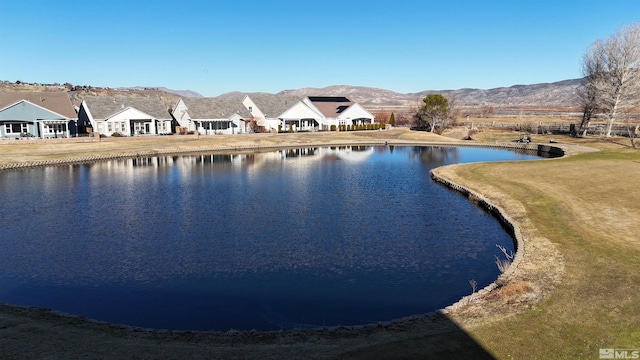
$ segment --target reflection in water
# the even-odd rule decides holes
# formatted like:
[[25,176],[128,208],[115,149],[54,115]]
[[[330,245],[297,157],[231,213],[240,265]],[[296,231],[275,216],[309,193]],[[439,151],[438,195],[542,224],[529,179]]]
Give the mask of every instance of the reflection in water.
[[459,153],[458,148],[454,147],[443,147],[433,146],[431,147],[413,147],[413,155],[418,157],[421,162],[428,165],[433,166],[438,166],[446,164],[457,163],[459,158]]
[[536,158],[502,150],[429,147],[336,147],[294,149],[252,154],[216,154],[143,158],[0,173],[6,204],[0,211],[2,226],[0,256],[0,300],[11,303],[47,307],[92,318],[147,327],[202,330],[261,329],[362,324],[433,311],[471,292],[467,281],[474,278],[481,288],[499,275],[494,263],[497,244],[513,249],[511,239],[492,218],[457,195],[432,183],[428,173],[432,167],[472,159],[499,160]]

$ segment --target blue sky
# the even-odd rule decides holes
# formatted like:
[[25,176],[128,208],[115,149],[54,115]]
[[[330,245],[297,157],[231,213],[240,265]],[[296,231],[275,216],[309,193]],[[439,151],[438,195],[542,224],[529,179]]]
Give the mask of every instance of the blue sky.
[[0,0],[0,80],[51,83],[57,82],[108,87],[153,86],[194,90],[205,96],[215,96],[231,91],[275,93],[287,89],[336,85],[355,85],[382,88],[404,93],[432,90],[497,87],[558,81],[580,77],[580,61],[585,49],[597,39],[609,37],[622,25],[640,21],[640,0],[578,0],[480,1],[450,0],[340,1],[246,0],[242,1],[190,0],[177,1],[121,0]]

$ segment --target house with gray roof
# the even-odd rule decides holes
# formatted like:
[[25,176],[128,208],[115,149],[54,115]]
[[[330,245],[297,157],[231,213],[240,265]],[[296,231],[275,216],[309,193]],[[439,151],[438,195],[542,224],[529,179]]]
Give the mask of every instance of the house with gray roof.
[[212,98],[180,98],[173,108],[171,113],[178,125],[191,131],[196,131],[202,135],[227,134],[236,134],[249,132],[248,124],[245,120],[250,118],[251,116],[242,104],[232,99]]
[[66,92],[0,92],[0,138],[9,139],[17,139],[31,137],[45,138],[66,137],[75,136],[77,132],[76,122],[77,115],[69,97]]
[[118,134],[126,136],[172,134],[172,119],[168,110],[159,98],[153,97],[100,96],[87,96],[82,101],[78,114],[78,123],[82,126],[87,126],[94,132],[108,136]]
[[250,95],[246,95],[242,101],[242,103],[250,114],[253,120],[267,131],[277,130],[282,124],[282,120],[280,119],[280,115],[295,104],[301,100],[294,96],[263,93],[254,93]]

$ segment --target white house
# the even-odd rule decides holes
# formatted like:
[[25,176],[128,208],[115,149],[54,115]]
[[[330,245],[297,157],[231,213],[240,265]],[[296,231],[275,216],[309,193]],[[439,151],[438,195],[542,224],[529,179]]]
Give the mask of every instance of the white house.
[[370,123],[374,123],[374,116],[361,106],[345,97],[309,96],[301,99],[291,96],[259,93],[245,96],[242,103],[259,125],[269,131],[273,129],[303,131],[330,130],[332,125],[358,125]]
[[296,103],[300,101],[300,99],[294,96],[281,95],[264,93],[255,93],[250,95],[246,95],[242,101],[242,103],[250,114],[253,120],[267,131],[278,130],[279,125],[283,125],[283,123],[279,116]]
[[235,134],[248,132],[245,119],[250,118],[250,114],[245,110],[241,104],[230,99],[228,100],[217,98],[180,98],[172,110],[172,116],[180,126],[186,128],[190,131],[197,131],[202,135],[225,134]]
[[117,133],[126,136],[147,135],[168,134],[172,133],[172,119],[167,108],[159,98],[151,97],[100,96],[87,96],[82,101],[78,114],[78,122],[84,126],[90,126],[93,132],[110,136]]
[[292,127],[296,130],[312,130],[316,129],[325,130],[330,130],[332,125],[360,125],[370,123],[374,123],[374,116],[357,103],[352,101],[345,97],[310,96],[299,101],[279,116],[283,129],[288,129]]
[[317,109],[308,105],[302,101],[299,101],[279,116],[279,120],[281,120],[282,129],[286,131],[291,128],[294,131],[302,130],[302,131],[319,129],[328,130],[328,128],[324,122],[324,115]]
[[359,104],[344,97],[309,96],[301,101],[311,108],[323,115],[322,122],[323,127],[329,128],[333,125],[360,125],[370,123],[374,123],[375,116],[370,113]]

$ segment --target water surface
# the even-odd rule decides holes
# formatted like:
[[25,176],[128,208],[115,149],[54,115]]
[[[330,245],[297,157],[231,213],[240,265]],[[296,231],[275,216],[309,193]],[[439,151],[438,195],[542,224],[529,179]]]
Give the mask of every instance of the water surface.
[[492,217],[457,194],[431,181],[430,168],[457,162],[534,159],[538,157],[506,150],[442,147],[343,147],[295,149],[245,155],[202,155],[134,159],[6,172],[0,173],[4,201],[0,211],[0,302],[42,307],[99,320],[151,328],[205,330],[275,330],[289,328],[367,324],[428,312],[447,306],[472,291],[468,280],[475,279],[480,289],[500,275],[494,262],[501,253],[496,244],[513,250],[513,240]]

